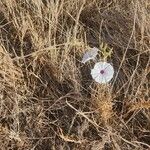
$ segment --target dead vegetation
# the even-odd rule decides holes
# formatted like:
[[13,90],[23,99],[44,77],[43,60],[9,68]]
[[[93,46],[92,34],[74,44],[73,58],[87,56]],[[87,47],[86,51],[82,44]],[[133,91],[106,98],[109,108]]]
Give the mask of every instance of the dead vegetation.
[[[150,67],[150,4],[149,0],[131,0],[127,1],[121,0],[56,0],[0,0],[0,7],[0,89],[0,145],[2,150],[12,149],[13,150],[35,150],[46,150],[50,149],[55,150],[102,150],[145,150],[150,148],[150,88]],[[99,48],[102,42],[113,48],[113,53],[107,61],[112,63],[115,69],[115,74],[114,78],[109,85],[103,85],[95,83],[90,76],[90,70],[93,66],[93,62],[84,65],[80,62],[87,47],[95,47]]]

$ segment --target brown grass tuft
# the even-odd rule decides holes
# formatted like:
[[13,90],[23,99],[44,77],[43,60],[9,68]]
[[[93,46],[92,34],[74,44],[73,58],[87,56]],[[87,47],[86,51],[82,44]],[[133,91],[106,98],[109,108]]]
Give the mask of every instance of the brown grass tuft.
[[[58,150],[65,149],[80,150],[84,149],[89,150],[107,149],[128,150],[145,150],[150,148],[150,108],[149,104],[150,90],[150,75],[150,7],[149,0],[131,0],[127,1],[123,0],[93,0],[56,0],[2,0],[0,3],[0,104],[0,144],[2,150],[13,149],[25,150],[29,149],[42,150],[46,149]],[[111,56],[106,60],[114,65],[115,73],[113,80],[109,84],[105,85],[95,83],[90,75],[90,71],[93,67],[96,61],[90,61],[84,65],[81,63],[82,57],[86,50],[91,47],[96,47],[100,49],[98,61],[102,58],[101,53],[101,47],[102,43],[113,49]]]

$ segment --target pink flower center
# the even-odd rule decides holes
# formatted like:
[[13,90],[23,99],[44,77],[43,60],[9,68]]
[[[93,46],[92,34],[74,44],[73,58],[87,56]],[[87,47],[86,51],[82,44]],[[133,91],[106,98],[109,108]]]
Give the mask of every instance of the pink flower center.
[[100,73],[103,74],[106,72],[103,70],[101,70]]

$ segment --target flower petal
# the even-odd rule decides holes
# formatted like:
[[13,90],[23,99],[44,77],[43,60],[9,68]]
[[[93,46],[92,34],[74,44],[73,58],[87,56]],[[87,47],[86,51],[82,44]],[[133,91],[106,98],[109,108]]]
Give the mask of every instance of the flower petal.
[[102,68],[103,70],[103,62],[99,62],[95,64],[94,69],[98,70],[99,73]]
[[99,75],[95,78],[94,79],[95,81],[99,83],[102,83],[103,81],[103,77],[100,75]]
[[[112,65],[106,62],[99,62],[97,63],[96,63],[94,67],[91,71],[92,78],[97,82],[100,83],[106,83],[110,81],[113,77],[114,73],[114,70],[112,66],[110,66]],[[99,71],[104,70],[104,74],[99,73],[101,72]]]
[[85,53],[83,57],[81,62],[84,63],[85,63],[90,60],[93,59],[95,59],[96,55],[97,57],[98,51],[100,49],[98,49],[95,47]]
[[91,72],[92,78],[94,78],[95,79],[98,75],[99,77],[99,73],[97,69],[92,69]]

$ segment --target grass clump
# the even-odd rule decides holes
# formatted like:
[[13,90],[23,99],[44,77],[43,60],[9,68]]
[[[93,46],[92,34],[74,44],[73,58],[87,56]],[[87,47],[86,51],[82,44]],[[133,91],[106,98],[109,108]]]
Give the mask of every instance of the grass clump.
[[[34,149],[38,150],[45,149],[59,150],[62,149],[71,149],[75,150],[82,149],[90,150],[105,149],[130,150],[145,150],[150,148],[150,106],[149,79],[150,51],[150,9],[149,0],[142,1],[142,0],[117,1],[111,0],[82,0],[60,0],[56,1],[46,0],[23,0],[2,0],[0,3],[0,82],[0,144],[2,150],[13,149],[21,149],[19,150]],[[81,63],[82,57],[88,47],[95,47],[100,48],[102,55],[107,55],[107,61],[112,63],[115,70],[115,74],[113,79],[109,84],[103,85],[95,83],[90,76],[90,70],[93,65],[93,61],[84,65]],[[112,53],[106,51],[105,46],[109,47]],[[99,59],[102,59],[100,54]]]

